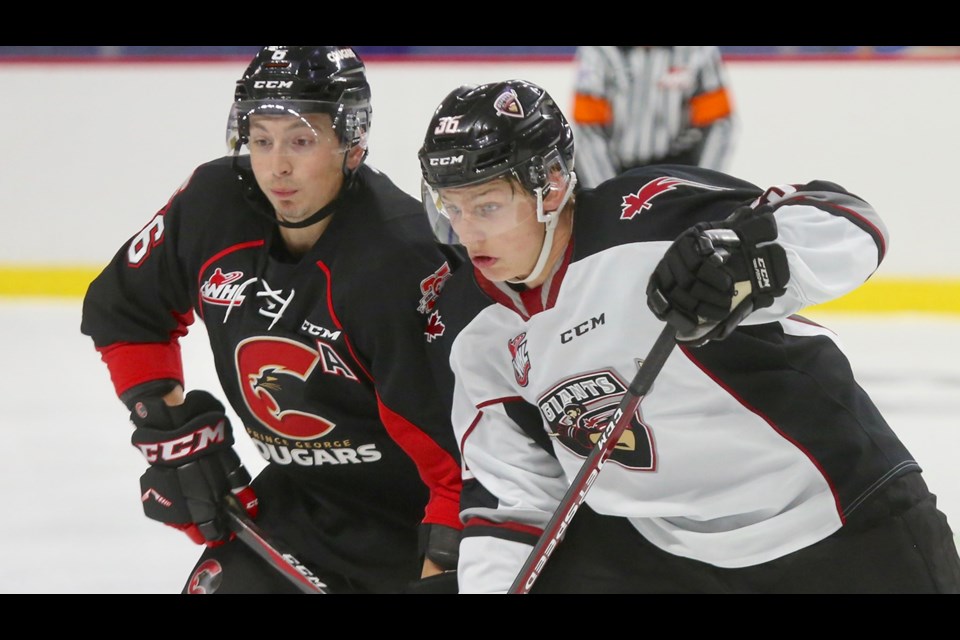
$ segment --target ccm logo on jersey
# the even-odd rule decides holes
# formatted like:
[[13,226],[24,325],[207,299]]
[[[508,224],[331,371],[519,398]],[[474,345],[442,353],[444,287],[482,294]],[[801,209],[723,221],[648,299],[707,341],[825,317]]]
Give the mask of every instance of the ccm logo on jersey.
[[560,339],[561,343],[565,344],[570,342],[577,337],[585,334],[592,329],[595,329],[605,324],[605,314],[601,313],[598,317],[591,318],[591,320],[582,322],[571,329],[560,333]]
[[622,210],[620,218],[624,220],[629,220],[643,211],[652,207],[651,200],[664,193],[675,189],[680,186],[684,186],[709,190],[730,190],[727,188],[699,183],[679,178],[669,177],[661,177],[650,181],[641,187],[639,191],[624,196],[622,200]]
[[302,324],[300,330],[312,336],[319,337],[326,339],[335,340],[339,339],[341,334],[341,330],[330,331],[329,329],[312,323],[305,319]]
[[173,462],[202,451],[212,445],[224,443],[226,439],[226,421],[222,419],[212,426],[204,426],[186,435],[166,441],[156,443],[136,444],[148,462]]

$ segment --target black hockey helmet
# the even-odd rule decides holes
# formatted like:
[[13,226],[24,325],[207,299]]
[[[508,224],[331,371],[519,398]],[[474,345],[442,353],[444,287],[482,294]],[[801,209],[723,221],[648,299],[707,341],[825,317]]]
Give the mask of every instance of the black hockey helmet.
[[[309,226],[333,213],[338,198],[303,221],[292,223],[277,220],[271,205],[259,188],[249,164],[240,158],[250,137],[250,117],[254,115],[276,115],[297,117],[306,122],[305,115],[323,113],[330,116],[334,132],[344,151],[342,168],[345,188],[350,187],[358,169],[367,155],[367,138],[372,115],[370,87],[365,74],[365,65],[353,48],[345,46],[263,46],[236,83],[227,129],[227,145],[234,158],[234,168],[244,188],[244,193],[258,212],[279,225],[292,228]],[[348,166],[351,150],[358,147],[363,150],[361,161],[352,168]]]
[[[450,93],[435,110],[428,127],[419,155],[423,180],[421,189],[422,201],[432,229],[438,240],[450,244],[462,243],[447,212],[439,190],[473,185],[502,177],[513,178],[536,198],[536,219],[544,225],[545,232],[539,256],[533,269],[526,277],[507,281],[513,283],[528,283],[537,279],[546,265],[558,220],[576,185],[574,167],[574,140],[571,128],[557,104],[543,88],[524,80],[510,80],[476,86],[462,86]],[[559,205],[549,211],[545,210],[544,200],[554,187],[564,189]],[[500,233],[510,227],[501,225]],[[513,222],[518,225],[523,221],[518,219]]]
[[370,87],[366,79],[364,63],[351,47],[337,46],[265,46],[258,53],[236,84],[231,129],[235,129],[237,135],[228,138],[232,150],[246,142],[249,132],[248,116],[252,113],[326,113],[331,116],[335,130],[342,144],[350,148],[358,144],[365,144],[365,135],[370,125],[372,112]]
[[543,88],[522,79],[474,86],[463,86],[451,92],[437,108],[430,122],[419,156],[424,181],[432,189],[466,186],[511,173],[529,190],[544,189],[548,186],[547,169],[551,162],[560,159],[567,172],[573,170],[574,142],[571,127],[555,102]]

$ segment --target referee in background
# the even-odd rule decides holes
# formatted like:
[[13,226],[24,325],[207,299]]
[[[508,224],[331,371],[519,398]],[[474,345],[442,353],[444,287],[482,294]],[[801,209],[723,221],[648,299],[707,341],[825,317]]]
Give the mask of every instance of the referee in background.
[[725,68],[719,48],[714,46],[581,46],[575,52],[576,79],[572,123],[576,131],[577,151],[576,166],[578,178],[583,186],[592,187],[628,169],[649,164],[686,164],[724,171],[733,149],[738,127]]

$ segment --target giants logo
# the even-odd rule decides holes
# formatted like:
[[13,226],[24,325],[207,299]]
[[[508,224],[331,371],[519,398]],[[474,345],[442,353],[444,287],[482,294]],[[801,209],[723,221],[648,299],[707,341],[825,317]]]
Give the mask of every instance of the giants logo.
[[523,108],[514,89],[511,88],[498,96],[493,104],[497,114],[515,118],[523,118],[525,115]]
[[[614,416],[628,386],[612,371],[602,370],[578,375],[561,381],[542,395],[537,402],[543,418],[549,427],[549,435],[574,454],[583,457],[588,456]],[[652,436],[647,427],[641,420],[638,410],[616,444],[610,459],[627,468],[635,470],[655,470],[655,453]]]
[[629,220],[643,211],[652,207],[651,200],[664,193],[675,189],[680,186],[684,186],[710,190],[728,190],[728,188],[699,183],[679,178],[667,177],[660,177],[647,183],[637,192],[623,197],[621,217],[622,220]]

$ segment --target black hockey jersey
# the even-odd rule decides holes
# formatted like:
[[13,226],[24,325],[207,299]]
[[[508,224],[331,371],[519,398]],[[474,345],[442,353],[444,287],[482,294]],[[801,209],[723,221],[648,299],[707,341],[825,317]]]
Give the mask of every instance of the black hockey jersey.
[[463,592],[506,592],[606,423],[663,326],[647,307],[645,290],[652,271],[674,238],[697,222],[722,220],[741,204],[771,203],[791,269],[787,291],[773,306],[756,311],[726,339],[695,348],[675,347],[585,500],[598,513],[623,516],[649,541],[668,552],[723,567],[746,567],[779,557],[827,537],[883,483],[918,466],[855,379],[836,334],[796,313],[804,307],[836,298],[858,287],[876,270],[887,250],[887,229],[865,201],[826,181],[776,187],[766,190],[712,170],[674,165],[639,168],[578,194],[568,252],[541,287],[523,291],[488,281],[468,266],[459,270],[445,286],[429,346],[441,371],[449,365],[456,377],[448,380],[454,426],[463,460],[463,535],[458,578]]
[[317,515],[318,526],[337,530],[336,513],[359,521],[377,517],[415,529],[421,521],[459,528],[458,509],[460,482],[458,452],[424,354],[423,337],[440,288],[454,265],[435,243],[420,204],[373,168],[361,167],[355,184],[341,196],[329,226],[314,247],[298,260],[287,254],[274,223],[257,213],[245,198],[229,157],[202,164],[159,212],[119,252],[90,286],[83,305],[82,332],[90,337],[107,364],[118,396],[140,384],[161,379],[184,380],[178,341],[197,316],[205,323],[223,392],[270,469],[279,468],[312,496],[318,512],[331,504],[330,513]]

